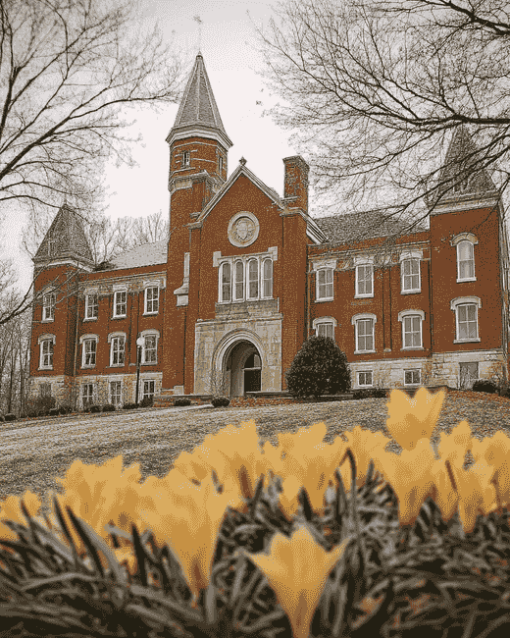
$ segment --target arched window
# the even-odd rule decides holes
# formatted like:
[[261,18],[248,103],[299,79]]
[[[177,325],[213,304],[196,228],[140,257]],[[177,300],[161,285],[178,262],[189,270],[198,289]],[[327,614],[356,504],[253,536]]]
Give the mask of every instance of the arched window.
[[263,298],[272,298],[273,292],[273,263],[271,259],[265,259],[263,263]]
[[258,263],[256,259],[251,259],[248,263],[248,299],[258,299],[259,282]]
[[261,368],[261,361],[260,356],[256,353],[252,353],[247,359],[244,365],[244,369],[254,369]]
[[235,264],[234,277],[235,281],[234,292],[234,300],[243,300],[244,296],[244,266],[242,261],[237,261]]
[[227,302],[231,301],[231,267],[230,263],[226,262],[222,266],[221,275],[221,279],[222,301]]

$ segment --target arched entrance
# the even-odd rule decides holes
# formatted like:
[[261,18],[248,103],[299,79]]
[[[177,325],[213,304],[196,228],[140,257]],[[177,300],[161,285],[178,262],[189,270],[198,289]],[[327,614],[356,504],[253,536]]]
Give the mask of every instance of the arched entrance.
[[227,386],[230,390],[230,397],[242,396],[249,391],[261,391],[261,376],[262,366],[260,354],[257,348],[250,341],[240,341],[235,344],[226,355],[225,364]]

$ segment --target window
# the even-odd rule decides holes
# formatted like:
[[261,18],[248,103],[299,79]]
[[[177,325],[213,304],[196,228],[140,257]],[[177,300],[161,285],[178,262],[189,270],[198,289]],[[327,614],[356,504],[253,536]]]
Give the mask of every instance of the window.
[[125,361],[125,336],[116,336],[111,338],[111,342],[110,363],[111,366],[120,366],[124,365]]
[[244,300],[244,265],[242,261],[236,261],[234,268],[234,276],[235,280],[234,287],[234,300]]
[[321,336],[328,337],[334,339],[334,332],[337,322],[335,318],[331,317],[321,317],[314,320],[312,324],[317,336]]
[[56,296],[54,292],[50,292],[43,295],[43,316],[42,321],[54,321],[55,310],[56,300]]
[[145,314],[157,314],[159,310],[159,288],[160,287],[156,286],[145,288]]
[[401,263],[401,270],[402,284],[401,293],[420,292],[421,288],[420,275],[420,259],[404,259]]
[[114,318],[119,317],[125,317],[127,313],[127,291],[116,291],[114,295]]
[[457,261],[458,265],[457,278],[458,281],[475,280],[474,259],[474,244],[466,240],[458,243],[457,246]]
[[375,330],[376,316],[371,314],[360,314],[354,316],[351,321],[355,327],[355,342],[356,346],[354,354],[370,352],[375,352]]
[[53,369],[53,363],[54,347],[55,337],[52,335],[44,335],[39,338],[40,352],[40,369]]
[[49,234],[47,239],[47,243],[48,257],[52,257],[54,255],[55,251],[55,241],[54,237],[50,234]]
[[247,300],[253,301],[261,299],[272,298],[273,290],[273,266],[271,258],[260,259],[262,258],[245,257],[237,258],[233,261],[225,261],[220,265],[219,298],[219,303],[241,302]]
[[372,264],[366,264],[356,266],[356,297],[373,297],[373,268]]
[[372,386],[373,384],[373,372],[371,371],[361,371],[363,372],[358,372],[358,386]]
[[98,317],[98,295],[94,293],[92,294],[87,294],[85,298],[85,320],[95,319],[99,318]]
[[479,379],[479,367],[478,362],[460,362],[459,365],[460,387],[462,390],[472,389],[473,383]]
[[153,380],[144,380],[143,385],[143,399],[150,398],[154,398],[155,392],[155,381]]
[[96,338],[88,338],[83,340],[82,361],[82,367],[95,367],[96,363],[97,341]]
[[110,403],[117,407],[122,407],[122,381],[111,381],[109,385],[110,389]]
[[404,370],[404,386],[415,385],[420,385],[421,381],[421,371],[417,369],[411,370]]
[[82,385],[82,405],[84,409],[90,406],[94,403],[94,383],[87,383]]
[[184,151],[182,157],[182,163],[183,167],[189,167],[190,165],[190,151]]
[[222,175],[223,171],[223,157],[220,156],[219,159],[219,172],[220,176]]
[[258,298],[259,294],[259,275],[258,262],[255,258],[248,261],[248,299],[252,300]]
[[464,342],[475,342],[480,341],[478,330],[478,310],[481,306],[481,300],[477,297],[460,297],[455,299],[451,303],[451,309],[455,311],[456,317],[456,338],[453,343]]
[[265,259],[263,263],[263,298],[272,298],[273,292],[273,264],[272,259]]
[[317,300],[329,300],[333,299],[334,294],[333,289],[333,272],[334,272],[332,268],[322,268],[317,271]]
[[50,399],[51,397],[51,383],[41,383],[39,387],[40,398],[43,399]]
[[157,336],[154,334],[144,336],[144,342],[142,363],[146,364],[150,363],[155,364],[157,363]]
[[404,317],[402,322],[403,328],[403,348],[408,349],[422,347],[421,318],[419,315],[409,315]]

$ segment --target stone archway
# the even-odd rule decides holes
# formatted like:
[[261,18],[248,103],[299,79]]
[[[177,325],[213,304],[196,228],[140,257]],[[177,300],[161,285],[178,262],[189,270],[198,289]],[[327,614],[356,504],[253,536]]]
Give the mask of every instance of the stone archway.
[[243,340],[239,340],[232,345],[225,354],[224,360],[225,380],[226,388],[231,397],[242,396],[248,391],[260,391],[261,387],[261,381],[262,363],[260,354],[256,346],[249,341]]

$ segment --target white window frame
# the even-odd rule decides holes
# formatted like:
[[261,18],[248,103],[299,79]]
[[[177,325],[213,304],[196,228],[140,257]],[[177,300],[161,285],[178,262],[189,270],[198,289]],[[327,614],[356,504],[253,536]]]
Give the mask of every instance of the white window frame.
[[[128,296],[127,289],[120,289],[115,291],[114,290],[113,313],[113,318],[125,318],[127,315],[127,308]],[[125,296],[125,301],[123,305],[125,306],[125,310],[124,314],[117,314],[117,306],[119,302],[117,300],[117,296],[122,294],[126,295]]]
[[[39,358],[39,370],[53,370],[54,358],[54,354],[56,339],[55,335],[49,334],[43,334],[38,339],[38,344],[40,349]],[[44,343],[51,343],[51,347],[50,352],[44,352]],[[50,363],[46,365],[43,364],[44,360],[44,357],[50,355]]]
[[[110,344],[110,367],[124,367],[126,364],[126,354],[127,356],[126,347],[126,334],[122,332],[116,332],[108,335],[108,341]],[[122,341],[124,346],[123,350],[124,352],[124,363],[114,363],[114,354],[115,344],[118,340]]]
[[[273,263],[276,259],[276,248],[269,248],[269,254],[246,255],[224,258],[218,253],[213,256],[213,265],[218,268],[218,303],[240,303],[246,301],[256,301],[273,298],[273,286],[274,272]],[[257,296],[250,296],[250,264],[256,262],[257,284]],[[225,298],[223,284],[223,272],[226,267],[230,267],[230,273],[228,285],[229,294],[229,298]],[[238,296],[237,286],[240,282],[237,277],[237,264],[242,263],[243,273],[242,290],[243,294],[242,298]],[[271,273],[271,280],[264,279],[265,265],[269,260],[271,263],[270,271]],[[267,296],[265,293],[265,287],[269,287],[271,295]]]
[[[414,368],[410,369],[404,370],[404,386],[407,387],[416,387],[421,385],[421,370],[418,368]],[[418,374],[419,378],[418,382],[414,383],[407,383],[406,380],[406,375],[407,373]]]
[[[401,295],[421,293],[421,265],[422,253],[421,252],[403,253],[400,257],[401,279]],[[410,262],[410,264],[417,263],[418,267],[417,275],[415,274],[405,274],[405,264]],[[406,278],[411,278],[411,283],[413,277],[418,276],[418,287],[405,288]]]
[[[245,288],[246,284],[245,279],[245,265],[242,260],[237,259],[233,262],[231,272],[232,277],[233,275],[233,284],[232,288],[233,296],[233,301],[244,301],[245,293]],[[237,293],[238,284],[241,286],[241,294],[240,297]],[[238,274],[238,265],[242,266],[241,267],[240,271],[241,277],[239,281]]]
[[[85,294],[85,311],[84,320],[89,321],[98,319],[99,298],[97,292],[89,292]],[[90,298],[95,298],[96,302],[95,304],[90,303]],[[90,310],[95,308],[95,315],[91,315]]]
[[[401,350],[424,350],[423,341],[423,323],[425,319],[425,314],[423,310],[417,309],[407,309],[398,313],[398,319],[402,326],[402,345]],[[405,329],[406,319],[409,318],[416,317],[417,315],[420,319],[420,328],[419,332],[420,338],[420,346],[405,346]]]
[[185,168],[189,168],[191,165],[191,152],[188,150],[186,150],[182,152],[182,167]]
[[[474,246],[478,244],[478,238],[472,233],[467,232],[456,235],[451,241],[451,245],[456,247],[457,259],[457,283],[476,281],[476,262]],[[467,261],[473,261],[473,276],[461,278],[461,263]],[[460,258],[461,246],[464,244],[471,245],[472,256],[472,260],[461,260]]]
[[[352,317],[351,322],[355,329],[355,345],[354,354],[361,354],[374,353],[376,352],[375,343],[375,326],[377,322],[377,318],[375,314],[369,313],[360,313]],[[364,321],[367,320],[372,320],[372,326],[373,348],[372,350],[358,350],[358,339],[359,321]]]
[[223,158],[220,154],[218,161],[218,172],[221,177],[223,170]]
[[[260,259],[252,257],[246,260],[246,299],[250,301],[257,301],[260,297]],[[254,278],[253,283],[256,283],[257,287],[257,294],[253,296],[251,294],[251,282],[252,284],[251,274],[250,270],[251,264],[255,264],[255,268],[256,280]]]
[[[330,301],[334,300],[334,270],[331,268],[323,267],[316,270],[316,301]],[[324,282],[320,280],[324,278]]]
[[[480,342],[481,340],[479,332],[479,309],[482,307],[480,298],[475,296],[469,296],[465,297],[458,297],[452,300],[450,304],[451,310],[455,312],[455,327],[456,325],[454,344],[459,343],[470,343]],[[475,315],[476,337],[460,338],[459,323],[459,307],[469,305],[475,306]]]
[[55,318],[56,297],[56,293],[50,290],[43,294],[42,313],[42,322],[53,322]]
[[[140,336],[144,339],[141,355],[141,365],[157,365],[158,361],[158,346],[160,335],[159,331],[154,329],[142,331]],[[155,361],[146,361],[146,338],[153,337],[155,338],[155,351],[156,357]]]
[[86,405],[94,405],[96,402],[96,384],[92,382],[89,382],[82,384],[81,388],[80,397],[82,409],[86,407],[85,398],[85,393],[84,391],[86,387],[92,387],[92,394],[90,398],[90,404],[88,401]]
[[[373,387],[374,383],[374,377],[373,370],[359,370],[356,375],[358,388],[364,388]],[[371,382],[369,383],[361,383],[360,380],[361,375],[365,375],[370,373],[371,377]]]
[[[88,334],[80,337],[79,341],[82,346],[82,360],[81,367],[85,369],[88,368],[94,368],[97,363],[97,346],[99,339],[98,335]],[[94,364],[86,364],[87,352],[87,343],[92,343],[93,342],[95,343],[94,360]]]
[[[114,405],[117,407],[122,407],[123,403],[122,399],[123,393],[123,387],[122,380],[120,379],[110,379],[109,382],[109,403]],[[112,390],[112,384],[115,384],[119,384],[120,390],[120,394],[119,401],[115,402],[113,397]]]
[[335,329],[338,324],[337,320],[334,317],[329,316],[325,317],[320,317],[313,320],[312,325],[315,332],[316,336],[320,336],[320,326],[326,325],[327,326],[332,326],[332,330],[333,334],[332,338],[336,341],[335,333]]
[[[273,260],[270,258],[265,258],[262,260],[261,271],[261,299],[269,299],[273,298]],[[266,264],[269,264],[270,270],[270,276],[268,279],[266,276]],[[266,282],[270,290],[268,294],[266,294]]]
[[[144,315],[157,315],[159,312],[159,302],[160,296],[159,289],[159,285],[154,284],[146,287],[144,291]],[[157,290],[156,296],[149,300],[149,292],[150,291]],[[152,310],[148,309],[149,305],[150,300]],[[154,311],[154,305],[156,305],[156,309]]]
[[[373,263],[361,263],[356,265],[355,284],[355,298],[374,298],[374,267]],[[371,288],[371,292],[367,293],[368,292],[360,293],[360,277],[359,273],[361,268],[365,269],[369,267],[371,276],[370,279]],[[364,282],[369,281],[365,277]]]
[[[146,398],[147,397],[154,397],[156,394],[156,380],[154,379],[143,379],[141,383],[142,386],[141,390],[142,400]],[[153,385],[154,390],[152,394],[150,393],[147,394],[145,391],[145,386],[146,382],[148,384],[152,383]]]

